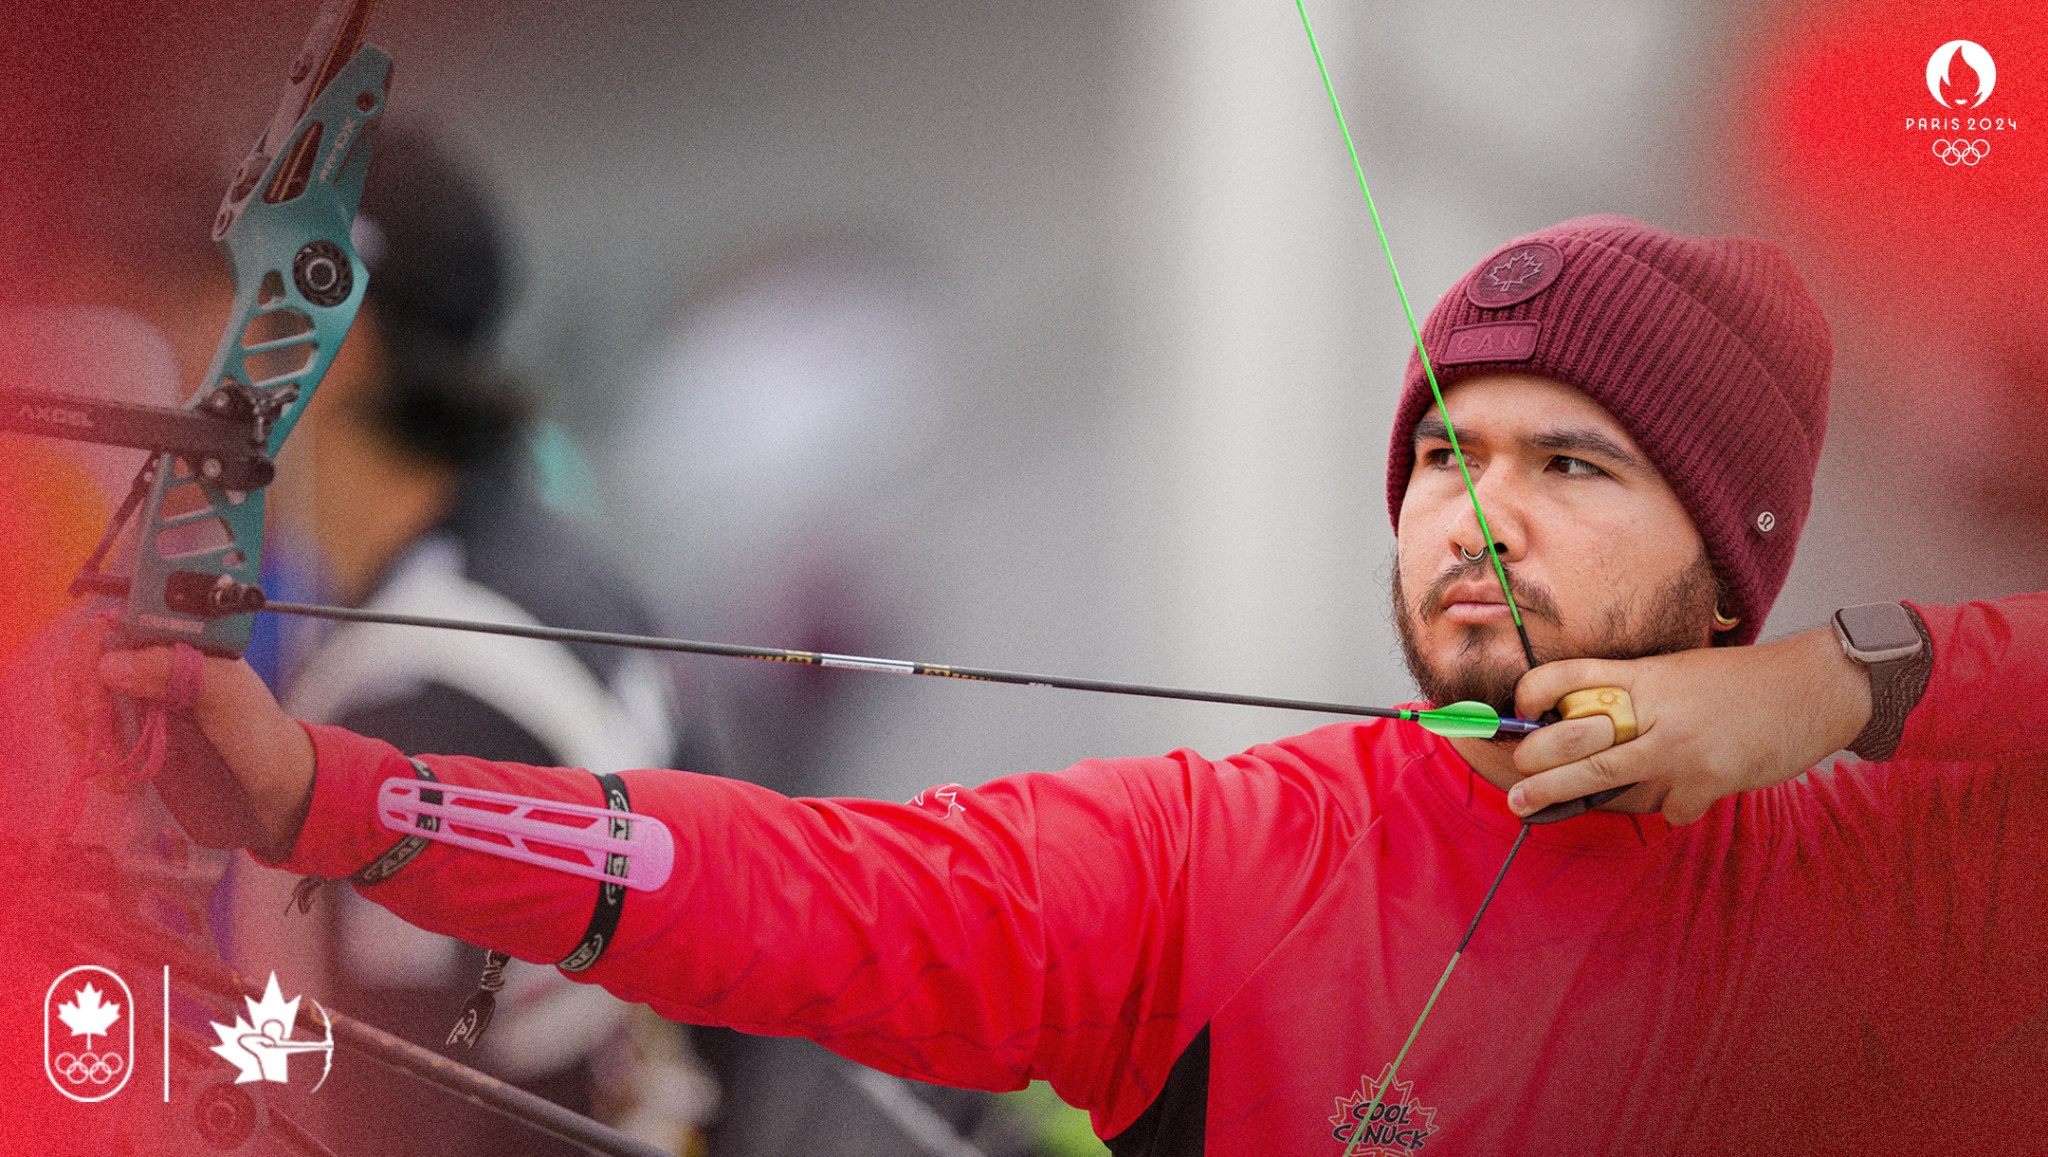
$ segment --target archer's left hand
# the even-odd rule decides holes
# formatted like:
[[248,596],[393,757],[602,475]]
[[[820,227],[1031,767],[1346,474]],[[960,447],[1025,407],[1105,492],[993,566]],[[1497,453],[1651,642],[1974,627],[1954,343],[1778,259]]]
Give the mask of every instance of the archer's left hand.
[[1822,628],[1764,645],[1699,649],[1635,660],[1572,659],[1546,664],[1524,675],[1517,688],[1517,714],[1536,719],[1570,691],[1612,685],[1628,691],[1637,717],[1638,736],[1616,745],[1611,720],[1599,715],[1553,724],[1520,741],[1513,758],[1517,770],[1528,777],[1510,791],[1509,804],[1520,815],[1623,784],[1638,784],[1607,807],[1643,815],[1660,811],[1674,824],[1697,821],[1719,798],[1789,780],[1855,739],[1872,712],[1867,673],[1844,654],[1833,632]]

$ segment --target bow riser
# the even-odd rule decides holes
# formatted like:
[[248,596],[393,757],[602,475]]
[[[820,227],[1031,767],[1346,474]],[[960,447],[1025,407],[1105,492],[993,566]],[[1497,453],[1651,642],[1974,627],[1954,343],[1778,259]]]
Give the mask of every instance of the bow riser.
[[[254,411],[263,435],[264,458],[275,458],[349,331],[368,279],[350,237],[390,72],[390,57],[375,46],[362,46],[314,99],[261,171],[248,163],[229,192],[214,228],[234,280],[233,313],[200,388],[186,408],[225,414]],[[211,592],[259,582],[264,514],[263,479],[234,478],[211,464],[160,453],[145,469],[149,489],[141,506],[131,582],[118,621],[122,635],[136,643],[186,642],[216,655],[239,656],[247,644],[254,616],[206,605]],[[252,161],[264,159],[269,133]]]

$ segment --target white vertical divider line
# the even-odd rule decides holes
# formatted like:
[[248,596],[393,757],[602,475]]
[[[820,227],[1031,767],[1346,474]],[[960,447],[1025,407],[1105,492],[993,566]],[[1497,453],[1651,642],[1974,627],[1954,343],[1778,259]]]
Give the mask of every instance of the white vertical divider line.
[[170,1045],[170,1015],[169,996],[170,970],[168,964],[164,964],[163,970],[162,1037],[162,1087],[163,1103],[170,1104],[170,1078],[169,1067]]

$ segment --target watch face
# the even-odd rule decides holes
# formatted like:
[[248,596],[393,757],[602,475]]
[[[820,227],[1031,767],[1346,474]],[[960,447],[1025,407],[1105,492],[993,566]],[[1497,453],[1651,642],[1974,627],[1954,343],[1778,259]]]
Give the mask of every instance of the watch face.
[[1920,637],[1912,622],[1910,612],[1897,603],[1878,603],[1845,608],[1837,612],[1837,618],[1845,635],[1855,650],[1866,654],[1901,650],[1909,654],[1918,649]]

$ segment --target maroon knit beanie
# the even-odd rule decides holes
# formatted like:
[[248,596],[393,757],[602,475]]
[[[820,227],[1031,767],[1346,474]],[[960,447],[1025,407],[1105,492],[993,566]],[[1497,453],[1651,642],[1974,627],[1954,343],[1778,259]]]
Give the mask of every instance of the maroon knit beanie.
[[[1580,217],[1511,241],[1475,266],[1435,305],[1422,331],[1440,386],[1483,374],[1532,374],[1563,381],[1595,399],[1629,431],[1670,483],[1704,539],[1711,564],[1727,590],[1726,610],[1743,621],[1715,641],[1733,645],[1753,642],[1791,567],[1825,433],[1832,346],[1828,324],[1787,257],[1775,246],[1746,238],[1683,236],[1619,216]],[[1390,449],[1387,497],[1396,528],[1413,461],[1413,428],[1434,403],[1418,357],[1411,353]]]

